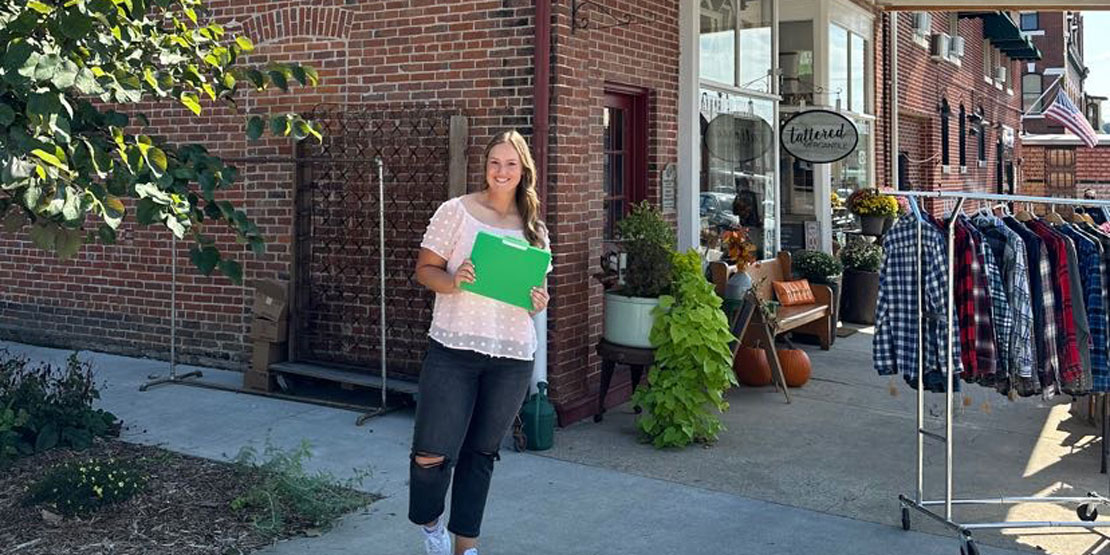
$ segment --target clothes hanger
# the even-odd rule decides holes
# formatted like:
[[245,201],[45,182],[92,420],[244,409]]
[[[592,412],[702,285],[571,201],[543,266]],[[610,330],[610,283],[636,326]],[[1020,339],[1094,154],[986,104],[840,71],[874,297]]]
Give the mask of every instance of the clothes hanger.
[[1027,222],[1033,220],[1034,216],[1031,212],[1031,203],[1026,203],[1026,210],[1019,210],[1015,216],[1016,219],[1021,222]]
[[916,197],[911,196],[907,197],[908,203],[911,210],[915,217],[920,221],[924,221],[922,214],[918,205],[916,201]]
[[1065,222],[1061,216],[1056,212],[1056,208],[1054,204],[1050,204],[1050,212],[1046,215],[1044,219],[1050,223],[1057,225],[1065,224]]

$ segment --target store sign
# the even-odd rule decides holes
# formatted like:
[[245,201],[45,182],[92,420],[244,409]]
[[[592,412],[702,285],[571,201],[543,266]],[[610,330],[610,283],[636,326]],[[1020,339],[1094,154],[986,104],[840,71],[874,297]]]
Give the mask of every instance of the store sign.
[[843,159],[855,151],[859,140],[859,133],[854,123],[839,113],[826,110],[810,110],[796,114],[784,123],[781,134],[782,147],[791,155],[801,160],[813,163],[830,163]]
[[740,163],[751,161],[763,155],[768,149],[773,141],[773,130],[767,122],[754,114],[734,113],[725,113],[717,116],[710,121],[705,131],[704,138],[706,148],[713,157],[729,162]]

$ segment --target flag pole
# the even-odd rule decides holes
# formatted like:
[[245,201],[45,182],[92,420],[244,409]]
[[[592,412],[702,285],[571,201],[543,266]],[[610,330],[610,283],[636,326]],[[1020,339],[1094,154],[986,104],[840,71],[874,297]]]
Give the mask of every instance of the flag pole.
[[[1038,106],[1048,93],[1052,91],[1062,80],[1065,75],[1061,73],[1057,78],[1048,88],[1043,91],[1041,95],[1030,107],[1030,108],[1022,113],[1022,117],[1028,116],[1034,107]],[[1040,111],[1043,112],[1044,110],[1043,105]]]

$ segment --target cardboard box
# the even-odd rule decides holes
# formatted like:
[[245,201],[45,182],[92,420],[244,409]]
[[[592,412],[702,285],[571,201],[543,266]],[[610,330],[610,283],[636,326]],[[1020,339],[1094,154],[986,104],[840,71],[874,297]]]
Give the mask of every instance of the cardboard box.
[[266,341],[255,341],[253,346],[251,370],[255,372],[268,372],[269,366],[274,363],[285,361],[287,358],[287,353],[288,343],[284,342],[278,343],[273,343]]
[[276,383],[275,376],[268,372],[257,372],[249,369],[244,375],[244,380],[243,385],[245,389],[266,392],[271,392],[276,390]]
[[261,280],[255,284],[254,317],[277,322],[285,320],[288,306],[288,282],[273,280]]
[[250,336],[253,340],[260,341],[267,341],[273,343],[286,342],[288,332],[287,319],[285,318],[276,321],[259,318],[255,318],[252,323]]

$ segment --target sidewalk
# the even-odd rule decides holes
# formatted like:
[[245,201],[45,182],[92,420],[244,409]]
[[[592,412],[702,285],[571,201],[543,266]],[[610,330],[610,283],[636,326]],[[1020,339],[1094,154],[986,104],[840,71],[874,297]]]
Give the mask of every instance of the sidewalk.
[[[743,496],[588,465],[504,450],[495,476],[483,532],[483,555],[537,553],[596,555],[742,553],[747,555],[841,553],[886,555],[891,553],[955,555],[960,548],[952,536],[937,536],[748,498]],[[152,375],[169,371],[165,362],[85,352],[80,357],[93,361],[103,387],[100,406],[124,420],[122,439],[215,459],[231,459],[244,445],[294,447],[304,438],[312,443],[310,466],[348,477],[352,469],[370,467],[373,473],[364,489],[387,496],[363,512],[347,517],[337,528],[322,537],[285,542],[261,553],[276,555],[313,554],[420,554],[419,536],[406,519],[408,458],[413,413],[399,412],[371,420],[364,427],[355,427],[356,413],[298,403],[179,385],[159,386],[141,394],[137,388]],[[2,342],[1,346],[37,359],[62,362],[69,352]],[[203,368],[205,381],[235,386],[242,378],[238,373]],[[979,544],[982,554],[1019,553]],[[181,365],[179,374],[192,369]]]

